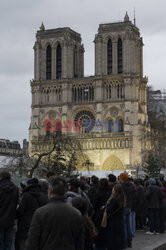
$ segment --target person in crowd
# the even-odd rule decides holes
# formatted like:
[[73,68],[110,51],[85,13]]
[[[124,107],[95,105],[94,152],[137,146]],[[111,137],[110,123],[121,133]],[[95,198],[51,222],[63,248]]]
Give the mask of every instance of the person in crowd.
[[17,209],[17,215],[16,217],[18,220],[17,226],[18,225],[16,236],[16,249],[19,250],[24,250],[26,249],[25,244],[25,242],[27,238],[28,232],[32,218],[33,215],[37,208],[44,206],[47,202],[47,198],[41,191],[41,189],[39,185],[38,179],[34,178],[27,180],[27,185],[23,190],[22,197],[19,205]]
[[32,220],[28,236],[27,245],[26,250],[52,250],[56,249],[61,250],[68,250],[66,249],[75,250],[84,250],[84,242],[83,221],[81,213],[76,209],[69,205],[65,203],[65,197],[64,197],[66,189],[66,185],[65,181],[62,177],[58,177],[52,176],[49,180],[49,185],[48,194],[50,201],[47,205],[36,210]]
[[68,204],[71,204],[71,200],[75,197],[81,197],[81,193],[80,184],[79,180],[75,179],[71,179],[70,181],[69,179],[68,186],[68,190],[65,195],[66,201]]
[[48,202],[48,181],[45,179],[40,179],[39,182],[39,184],[41,191],[46,198]]
[[136,220],[136,229],[141,231],[143,230],[145,214],[146,211],[145,202],[146,204],[145,199],[145,195],[144,188],[142,184],[142,181],[139,179],[137,179],[134,181],[136,186],[135,195],[135,204]]
[[94,241],[95,243],[95,250],[105,250],[106,248],[106,229],[101,227],[101,224],[103,216],[104,208],[107,202],[110,197],[110,192],[108,182],[106,178],[102,178],[99,182],[99,186],[94,199],[93,205],[94,213],[92,218],[95,225],[98,231],[98,234]]
[[93,222],[88,215],[88,203],[86,199],[84,198],[78,197],[76,197],[72,199],[72,206],[78,209],[81,213],[83,217],[84,225],[84,231],[85,239],[84,250],[93,250],[93,240],[96,235],[97,237],[97,231]]
[[16,206],[17,208],[19,194],[18,189],[13,183],[11,179],[10,173],[6,171],[1,171],[0,174],[0,249],[3,250],[11,250],[12,245],[13,241],[13,229],[16,212]]
[[97,176],[93,175],[90,179],[90,188],[88,192],[88,196],[91,202],[92,204],[93,202],[98,188],[99,180]]
[[132,199],[131,206],[130,221],[131,224],[130,225],[132,237],[136,236],[135,235],[136,229],[136,215],[135,211],[136,207],[135,202],[136,204],[136,199],[135,201],[136,197],[135,194],[136,188],[135,184],[132,178],[130,178],[130,183],[132,184],[133,190]]
[[154,178],[150,178],[149,180],[149,184],[146,190],[145,196],[146,196],[148,208],[148,215],[150,231],[146,232],[146,234],[151,234],[152,236],[155,232],[155,234],[159,234],[160,230],[159,225],[159,213],[160,205],[164,197],[161,190],[159,186],[156,185],[156,181]]
[[90,188],[90,186],[87,182],[87,178],[85,176],[81,176],[80,179],[80,184],[81,190],[87,194],[88,194],[88,192]]
[[160,231],[158,232],[163,233],[165,232],[165,214],[164,216],[165,208],[166,204],[164,199],[165,197],[165,191],[164,187],[163,182],[162,182],[158,179],[157,178],[156,183],[159,186],[162,193],[162,197],[163,197],[161,200],[159,210],[159,227]]
[[112,190],[114,186],[116,183],[116,176],[112,174],[109,174],[108,177],[108,182],[110,190],[111,194],[112,192]]
[[115,184],[112,190],[112,194],[106,206],[107,217],[107,236],[106,240],[107,244],[107,250],[122,250],[124,246],[124,216],[125,198],[124,193],[121,184]]
[[132,240],[131,223],[131,211],[133,204],[134,188],[130,181],[129,180],[128,174],[124,172],[125,173],[121,173],[119,177],[120,182],[122,185],[123,190],[125,195],[126,203],[126,207],[124,209],[124,230],[125,234],[124,241],[124,247],[127,248],[127,247],[131,248],[132,246]]

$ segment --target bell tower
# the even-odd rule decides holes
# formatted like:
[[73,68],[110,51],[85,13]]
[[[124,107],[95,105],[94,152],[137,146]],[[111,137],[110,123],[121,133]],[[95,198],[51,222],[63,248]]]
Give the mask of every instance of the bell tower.
[[38,81],[41,80],[54,80],[70,78],[83,77],[84,73],[84,48],[81,42],[81,38],[80,34],[67,27],[54,29],[45,30],[43,23],[37,32],[36,37],[36,41],[34,47],[35,67],[34,72],[34,80]]
[[127,11],[123,22],[112,23],[102,24],[99,25],[98,32],[95,37],[94,43],[95,43],[95,76],[106,75],[127,74],[135,74],[141,77],[143,76],[143,63],[142,52],[143,44],[142,37],[140,37],[140,33],[138,28],[131,22],[127,13]]

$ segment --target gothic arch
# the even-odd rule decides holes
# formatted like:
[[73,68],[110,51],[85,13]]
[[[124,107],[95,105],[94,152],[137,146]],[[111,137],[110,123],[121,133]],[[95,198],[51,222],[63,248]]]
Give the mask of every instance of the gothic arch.
[[49,44],[50,45],[52,49],[52,44],[53,44],[51,40],[48,40],[46,41],[42,44],[42,48],[46,50]]
[[123,164],[120,159],[116,156],[114,155],[110,155],[104,162],[102,167],[102,171],[106,171],[119,170],[123,170],[125,169]]
[[60,44],[60,45],[63,49],[64,43],[63,41],[59,39],[59,40],[54,41],[52,45],[52,47],[56,49],[58,44]]

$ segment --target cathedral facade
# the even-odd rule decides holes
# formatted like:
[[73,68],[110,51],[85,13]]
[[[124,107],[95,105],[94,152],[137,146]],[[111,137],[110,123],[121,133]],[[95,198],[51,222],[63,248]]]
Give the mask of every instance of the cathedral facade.
[[[36,152],[43,152],[47,150],[51,147],[50,135],[52,130],[48,131],[46,122],[52,123],[61,124],[63,133],[67,133],[79,139],[81,143],[83,151],[91,165],[92,171],[119,171],[132,169],[137,165],[142,163],[142,152],[144,147],[143,132],[148,122],[147,113],[147,102],[146,98],[147,78],[143,76],[143,42],[139,30],[133,22],[132,24],[126,12],[123,22],[100,24],[94,39],[95,53],[95,72],[94,76],[84,77],[84,48],[82,42],[81,35],[68,27],[46,30],[43,24],[36,35],[36,41],[34,47],[34,80],[31,81],[32,101],[32,111],[31,122],[29,132],[29,151],[31,156]],[[79,161],[78,168],[82,170],[86,170],[85,164]]]

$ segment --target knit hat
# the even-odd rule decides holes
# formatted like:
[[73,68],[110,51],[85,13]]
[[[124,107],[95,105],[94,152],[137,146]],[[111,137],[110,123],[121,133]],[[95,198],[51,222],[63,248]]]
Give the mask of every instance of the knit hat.
[[27,181],[27,185],[37,185],[39,183],[37,178],[32,178]]
[[119,179],[122,181],[127,181],[129,179],[128,174],[124,172],[125,173],[121,173],[119,176]]

